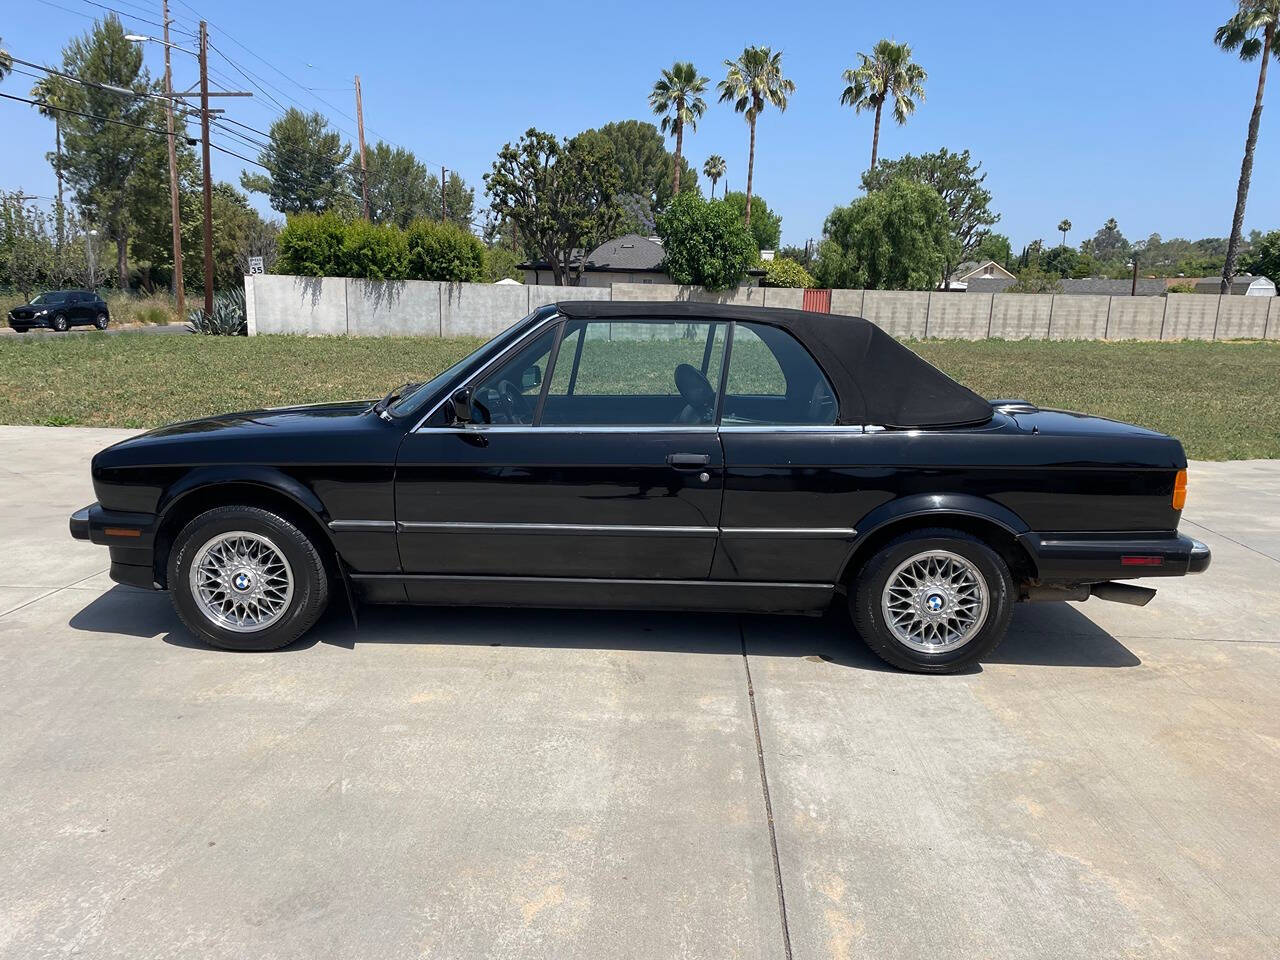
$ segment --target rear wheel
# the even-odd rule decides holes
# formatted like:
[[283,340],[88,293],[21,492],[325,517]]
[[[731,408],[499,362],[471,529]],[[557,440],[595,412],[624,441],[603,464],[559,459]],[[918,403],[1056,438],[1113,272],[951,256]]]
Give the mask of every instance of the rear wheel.
[[238,650],[266,651],[286,646],[312,627],[328,604],[328,581],[324,564],[315,545],[290,521],[270,511],[249,506],[225,506],[212,509],[192,519],[178,535],[168,561],[168,583],[173,603],[184,624],[198,637],[215,646]]
[[850,592],[850,608],[854,625],[870,649],[887,662],[905,670],[924,673],[949,673],[964,669],[993,651],[1006,633],[1015,598],[1014,584],[1006,562],[988,544],[962,531],[938,528],[908,532],[885,545],[862,567]]
[[95,317],[94,326],[99,330],[106,330],[109,323],[109,318],[106,312],[101,312]]

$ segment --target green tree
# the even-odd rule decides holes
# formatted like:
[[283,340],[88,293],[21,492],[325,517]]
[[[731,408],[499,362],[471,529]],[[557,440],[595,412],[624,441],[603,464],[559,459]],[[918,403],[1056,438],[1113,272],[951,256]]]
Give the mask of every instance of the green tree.
[[54,244],[48,229],[47,217],[33,204],[26,204],[21,190],[10,193],[0,191],[0,285],[17,289],[28,300],[33,296],[37,286],[48,279],[53,270]]
[[714,199],[714,195],[716,183],[723,177],[726,171],[726,164],[724,158],[717,154],[713,154],[706,159],[703,166],[703,173],[711,182],[711,198]]
[[847,206],[835,208],[824,223],[824,235],[813,274],[822,287],[931,290],[939,284],[946,264],[952,260],[955,241],[950,232],[946,206],[936,190],[927,185],[901,178]]
[[765,275],[762,281],[762,286],[771,287],[794,288],[813,288],[816,282],[804,266],[792,259],[779,257],[762,264],[765,270]]
[[269,127],[270,143],[259,153],[258,162],[267,173],[242,173],[240,183],[246,191],[268,194],[272,208],[284,214],[333,211],[351,216],[358,209],[350,191],[347,163],[352,148],[343,142],[339,133],[329,129],[327,120],[318,111],[308,114],[292,107]]
[[[763,197],[757,195],[752,198],[752,216],[748,228],[760,250],[777,249],[781,241],[781,216],[771,211]],[[734,208],[745,219],[747,201],[746,194],[740,191],[729,191],[722,197],[723,202]]]
[[[437,202],[434,212],[431,207],[428,174],[426,168],[411,151],[390,145],[380,140],[366,151],[366,168],[364,179],[367,184],[370,220],[376,224],[391,224],[404,228],[417,219],[438,215],[439,207]],[[353,195],[358,198],[362,196],[359,157],[354,157],[349,164],[348,171]]]
[[1072,222],[1068,219],[1064,218],[1057,226],[1058,231],[1062,233],[1063,239],[1063,244],[1064,248],[1067,244],[1067,235],[1073,226]]
[[1260,236],[1251,246],[1251,255],[1247,268],[1251,274],[1267,277],[1280,284],[1280,230],[1275,230]]
[[578,285],[585,260],[581,253],[592,249],[611,237],[622,215],[617,198],[622,185],[611,145],[604,138],[583,136],[561,142],[550,134],[531,128],[514,144],[505,144],[484,180],[491,199],[491,210],[497,217],[511,220],[518,228],[523,242],[530,244],[550,266],[557,285]]
[[[212,231],[215,290],[223,290],[241,285],[251,255],[263,255],[265,260],[273,259],[278,228],[266,222],[250,204],[247,197],[232,184],[219,181],[212,186]],[[194,189],[185,189],[180,193],[181,231],[185,280],[192,289],[204,289],[203,237],[203,201],[201,192]]]
[[859,52],[860,63],[858,67],[845,70],[842,76],[846,86],[841,95],[841,104],[852,106],[857,114],[865,110],[873,110],[875,115],[870,170],[875,170],[877,162],[882,112],[887,99],[893,97],[893,115],[898,125],[904,125],[919,103],[925,100],[924,84],[927,79],[926,71],[911,60],[911,49],[908,44],[882,39],[873,48],[871,55]]
[[1054,273],[1049,273],[1037,266],[1033,265],[1024,269],[1019,273],[1016,281],[1007,288],[1007,292],[1016,293],[1050,294],[1061,293],[1063,289],[1060,277]]
[[896,160],[881,160],[878,165],[864,173],[861,184],[867,193],[880,189],[897,178],[903,178],[926,184],[938,192],[947,208],[952,237],[955,241],[949,261],[945,264],[944,282],[948,288],[951,274],[959,263],[972,257],[982,237],[1001,218],[990,210],[991,194],[984,186],[986,174],[980,172],[981,164],[972,162],[968,149],[955,154],[944,148],[936,152],[915,156],[908,154]]
[[696,131],[697,121],[706,111],[706,103],[701,94],[705,92],[709,78],[700,75],[691,62],[677,62],[671,68],[663,70],[659,80],[655,82],[649,97],[649,103],[654,113],[661,116],[661,131],[669,136],[673,131],[676,139],[672,193],[678,196],[680,189],[684,130]]
[[1120,231],[1115,218],[1109,218],[1093,237],[1082,244],[1082,252],[1087,253],[1103,262],[1121,260],[1129,255],[1132,246]]
[[1280,0],[1238,0],[1238,11],[1215,32],[1215,43],[1224,51],[1235,51],[1246,62],[1261,58],[1254,103],[1249,123],[1230,236],[1222,277],[1221,292],[1226,294],[1235,275],[1262,111],[1269,59],[1273,55],[1280,59],[1280,45],[1276,41],[1277,28],[1280,23]]
[[782,74],[781,52],[773,53],[768,46],[746,47],[736,60],[725,60],[726,76],[718,85],[720,102],[732,102],[735,112],[744,114],[750,129],[745,218],[749,226],[752,212],[752,196],[757,120],[768,104],[772,104],[781,112],[785,111],[789,97],[795,92],[795,83]]
[[1080,268],[1081,255],[1074,249],[1064,244],[1044,252],[1039,263],[1039,267],[1044,273],[1049,274],[1062,278],[1073,277]]
[[[626,214],[618,228],[624,232],[653,233],[655,216],[663,211],[673,196],[675,156],[667,150],[665,140],[655,125],[644,121],[628,120],[608,123],[598,129],[585,131],[581,137],[599,137],[608,143],[618,167],[620,179],[619,201]],[[698,190],[697,175],[685,159],[681,158],[680,188],[682,192]]]
[[708,201],[698,194],[684,193],[677,197],[657,220],[657,230],[663,241],[666,271],[677,284],[702,286],[713,291],[736,287],[758,260],[758,252],[751,234],[734,207],[722,201]]
[[[137,222],[148,214],[147,206],[167,201],[167,191],[155,188],[156,171],[167,167],[163,130],[164,119],[158,101],[140,95],[155,92],[138,46],[128,40],[117,16],[109,15],[63,48],[62,60],[64,71],[100,86],[92,86],[51,77],[33,91],[42,102],[62,108],[63,172],[84,215],[96,223],[116,246],[116,273],[121,286],[128,284],[129,247]],[[127,88],[140,96],[131,98],[103,87]],[[160,178],[160,187],[167,185],[167,170]]]
[[441,198],[440,179],[433,174],[427,177],[427,216],[438,220],[443,219],[468,232],[474,217],[474,188],[468,186],[463,178],[455,171],[449,171],[444,188],[443,207]]
[[1011,248],[1011,242],[1008,236],[993,232],[986,232],[978,242],[971,255],[973,259],[982,262],[989,260],[996,262],[1007,269],[1011,269],[1014,261]]

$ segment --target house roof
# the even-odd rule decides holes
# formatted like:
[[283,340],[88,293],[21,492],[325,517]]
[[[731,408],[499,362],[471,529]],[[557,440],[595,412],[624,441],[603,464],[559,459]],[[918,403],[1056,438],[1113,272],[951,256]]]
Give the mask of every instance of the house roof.
[[[1011,279],[1015,276],[1004,267],[992,259],[979,261],[975,260],[961,263],[952,272],[949,279],[952,284],[966,281],[975,274],[982,274],[992,277],[1006,277]],[[987,272],[990,267],[990,273]]]
[[[584,272],[660,272],[665,253],[659,241],[633,233],[606,241],[590,252],[582,268]],[[549,263],[543,259],[518,265],[521,270],[551,269]],[[581,253],[575,253],[574,266],[576,266]]]
[[[1060,281],[1062,286],[1062,293],[1072,295],[1099,295],[1120,296],[1131,295],[1134,282],[1130,279],[1088,278],[1080,279],[1068,278]],[[1004,292],[1015,283],[1014,279],[999,277],[976,277],[968,281],[967,292],[986,293],[995,293]],[[1139,278],[1137,292],[1138,296],[1160,296],[1166,294],[1166,286],[1163,279]]]
[[[1264,289],[1268,288],[1275,289],[1275,284],[1266,277],[1247,274],[1237,274],[1233,279],[1231,289],[1233,293],[1243,294],[1256,284]],[[1183,280],[1183,282],[1191,282],[1195,284],[1197,292],[1208,292],[1215,293],[1220,291],[1221,277],[1207,277],[1190,280]]]

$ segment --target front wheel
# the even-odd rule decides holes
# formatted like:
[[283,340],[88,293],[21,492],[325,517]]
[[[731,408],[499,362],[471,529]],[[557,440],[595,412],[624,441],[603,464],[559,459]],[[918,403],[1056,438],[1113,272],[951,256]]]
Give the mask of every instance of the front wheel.
[[68,328],[67,319],[62,315],[57,315],[51,321],[53,330],[57,332],[65,332]]
[[1015,599],[1014,584],[1006,563],[987,543],[962,531],[939,528],[911,531],[886,544],[862,567],[850,592],[850,610],[855,627],[870,649],[885,661],[904,670],[923,673],[952,673],[966,668],[992,652],[1006,633]]
[[222,506],[202,513],[189,522],[177,537],[168,562],[168,583],[173,603],[184,624],[199,638],[217,647],[238,650],[265,651],[287,646],[315,624],[328,603],[328,580],[323,560],[312,541],[288,520],[268,510],[246,506]]

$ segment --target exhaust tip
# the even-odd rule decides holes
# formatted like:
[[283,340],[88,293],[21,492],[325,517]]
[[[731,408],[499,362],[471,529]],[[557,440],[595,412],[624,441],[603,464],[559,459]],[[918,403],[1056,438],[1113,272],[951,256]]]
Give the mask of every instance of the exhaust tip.
[[1156,590],[1131,584],[1112,582],[1104,582],[1092,585],[1090,593],[1093,596],[1106,601],[1123,603],[1136,606],[1146,606],[1156,595]]

